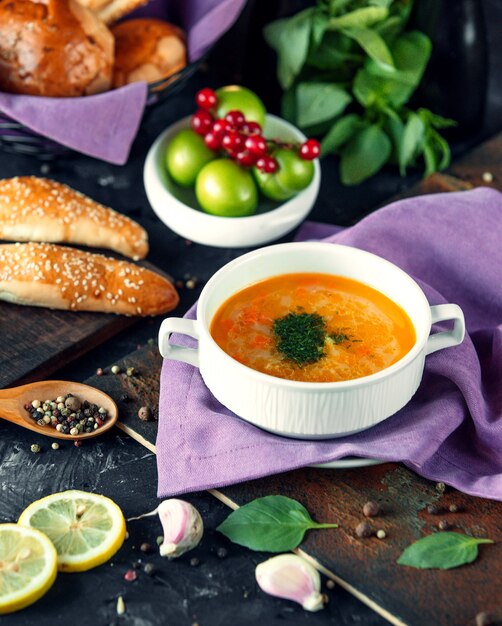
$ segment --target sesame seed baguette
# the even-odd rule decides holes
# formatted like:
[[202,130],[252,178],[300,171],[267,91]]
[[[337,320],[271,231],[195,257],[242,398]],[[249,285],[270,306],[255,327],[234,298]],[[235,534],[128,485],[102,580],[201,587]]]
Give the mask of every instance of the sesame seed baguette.
[[59,243],[70,243],[113,250],[136,260],[144,258],[148,252],[148,240],[146,231],[138,224],[129,218],[93,200],[63,184],[52,180],[30,176],[0,180],[0,238],[9,241],[37,241]]
[[154,272],[129,262],[52,244],[37,243],[0,244],[0,300],[18,304],[77,311],[92,311],[141,316],[165,314],[175,308],[179,300],[178,294],[169,280]]

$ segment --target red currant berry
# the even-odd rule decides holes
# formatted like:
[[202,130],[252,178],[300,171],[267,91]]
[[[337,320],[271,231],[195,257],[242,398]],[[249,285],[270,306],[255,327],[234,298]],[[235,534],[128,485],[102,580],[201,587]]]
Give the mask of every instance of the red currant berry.
[[256,163],[256,167],[261,171],[267,173],[275,173],[278,169],[278,164],[277,160],[272,157],[268,156],[263,156],[258,159]]
[[196,112],[192,117],[191,124],[192,130],[198,134],[203,136],[212,129],[213,123],[213,119],[209,112],[201,109]]
[[261,156],[266,153],[267,145],[265,140],[262,136],[258,135],[248,136],[245,142],[245,148],[251,153],[257,156]]
[[225,115],[225,119],[234,127],[239,128],[244,124],[245,120],[243,113],[237,110],[231,110]]
[[221,135],[212,131],[210,131],[205,135],[204,140],[205,143],[208,148],[214,151],[220,150],[221,146]]
[[212,130],[214,133],[221,134],[230,130],[231,130],[231,124],[226,120],[222,118],[220,118],[215,121],[213,125]]
[[318,158],[320,154],[321,150],[320,144],[317,140],[313,139],[309,139],[300,146],[299,155],[302,159],[307,160],[312,160]]
[[216,93],[212,89],[208,88],[204,88],[197,93],[195,98],[197,106],[202,109],[209,110],[214,107],[217,103],[218,99]]
[[245,123],[243,127],[243,131],[244,131],[251,135],[259,135],[262,133],[262,129],[259,123],[253,121],[245,122]]
[[249,151],[245,150],[238,153],[235,158],[238,164],[245,167],[249,167],[255,164],[256,160],[256,156]]
[[243,148],[244,144],[244,136],[240,133],[236,131],[229,131],[222,137],[222,146],[229,152],[238,152]]

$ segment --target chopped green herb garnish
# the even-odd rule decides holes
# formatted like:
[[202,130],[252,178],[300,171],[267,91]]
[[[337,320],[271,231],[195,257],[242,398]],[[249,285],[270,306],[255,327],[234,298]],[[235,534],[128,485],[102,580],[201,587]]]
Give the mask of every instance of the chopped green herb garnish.
[[277,339],[277,350],[290,360],[300,366],[316,362],[325,356],[324,346],[326,337],[326,326],[324,318],[316,313],[291,313],[274,321],[273,331]]
[[329,334],[329,338],[333,341],[333,343],[337,345],[344,342],[349,340],[349,336],[345,334],[341,333],[331,333],[333,334]]

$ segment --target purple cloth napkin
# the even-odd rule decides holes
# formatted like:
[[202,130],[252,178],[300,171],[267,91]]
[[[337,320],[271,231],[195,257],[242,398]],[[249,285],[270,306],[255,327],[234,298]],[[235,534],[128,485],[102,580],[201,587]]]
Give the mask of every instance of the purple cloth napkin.
[[[147,83],[140,82],[98,95],[79,98],[48,98],[36,96],[15,95],[0,92],[0,122],[3,114],[45,137],[79,152],[116,164],[122,165],[127,161],[132,143],[137,133],[147,99]],[[231,27],[244,7],[246,0],[153,0],[135,15],[158,17],[170,20],[182,27],[187,34],[189,62],[196,61]]]
[[[459,304],[464,311],[468,334],[460,346],[443,350],[428,356],[421,386],[409,404],[393,416],[367,431],[342,438],[323,441],[300,441],[269,434],[237,418],[215,400],[205,386],[197,369],[187,364],[165,360],[162,371],[157,450],[159,497],[226,485],[353,455],[403,463],[424,477],[449,484],[469,494],[502,500],[502,247],[501,242],[502,194],[486,187],[471,191],[424,196],[399,201],[375,212],[351,228],[340,230],[326,240],[367,250],[388,259],[412,275],[424,290],[430,304],[450,302]],[[327,225],[306,225],[301,233],[304,240],[326,233]],[[193,346],[193,340],[176,337],[175,342]],[[195,311],[193,307],[186,316],[194,318]]]

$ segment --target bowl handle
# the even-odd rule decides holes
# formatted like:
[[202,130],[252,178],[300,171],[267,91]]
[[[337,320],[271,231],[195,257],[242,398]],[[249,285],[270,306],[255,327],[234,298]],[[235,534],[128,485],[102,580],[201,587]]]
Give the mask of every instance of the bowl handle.
[[181,361],[197,367],[199,366],[199,359],[198,348],[189,348],[169,343],[169,338],[173,332],[187,335],[198,340],[198,333],[196,327],[196,321],[184,318],[167,318],[162,323],[159,332],[159,336],[158,340],[160,353],[165,358]]
[[441,304],[443,305],[431,306],[431,324],[442,321],[449,320],[454,320],[454,325],[451,330],[439,332],[431,335],[428,338],[426,348],[426,355],[430,354],[438,350],[454,346],[459,344],[463,341],[465,333],[465,324],[463,312],[459,306],[455,304]]

